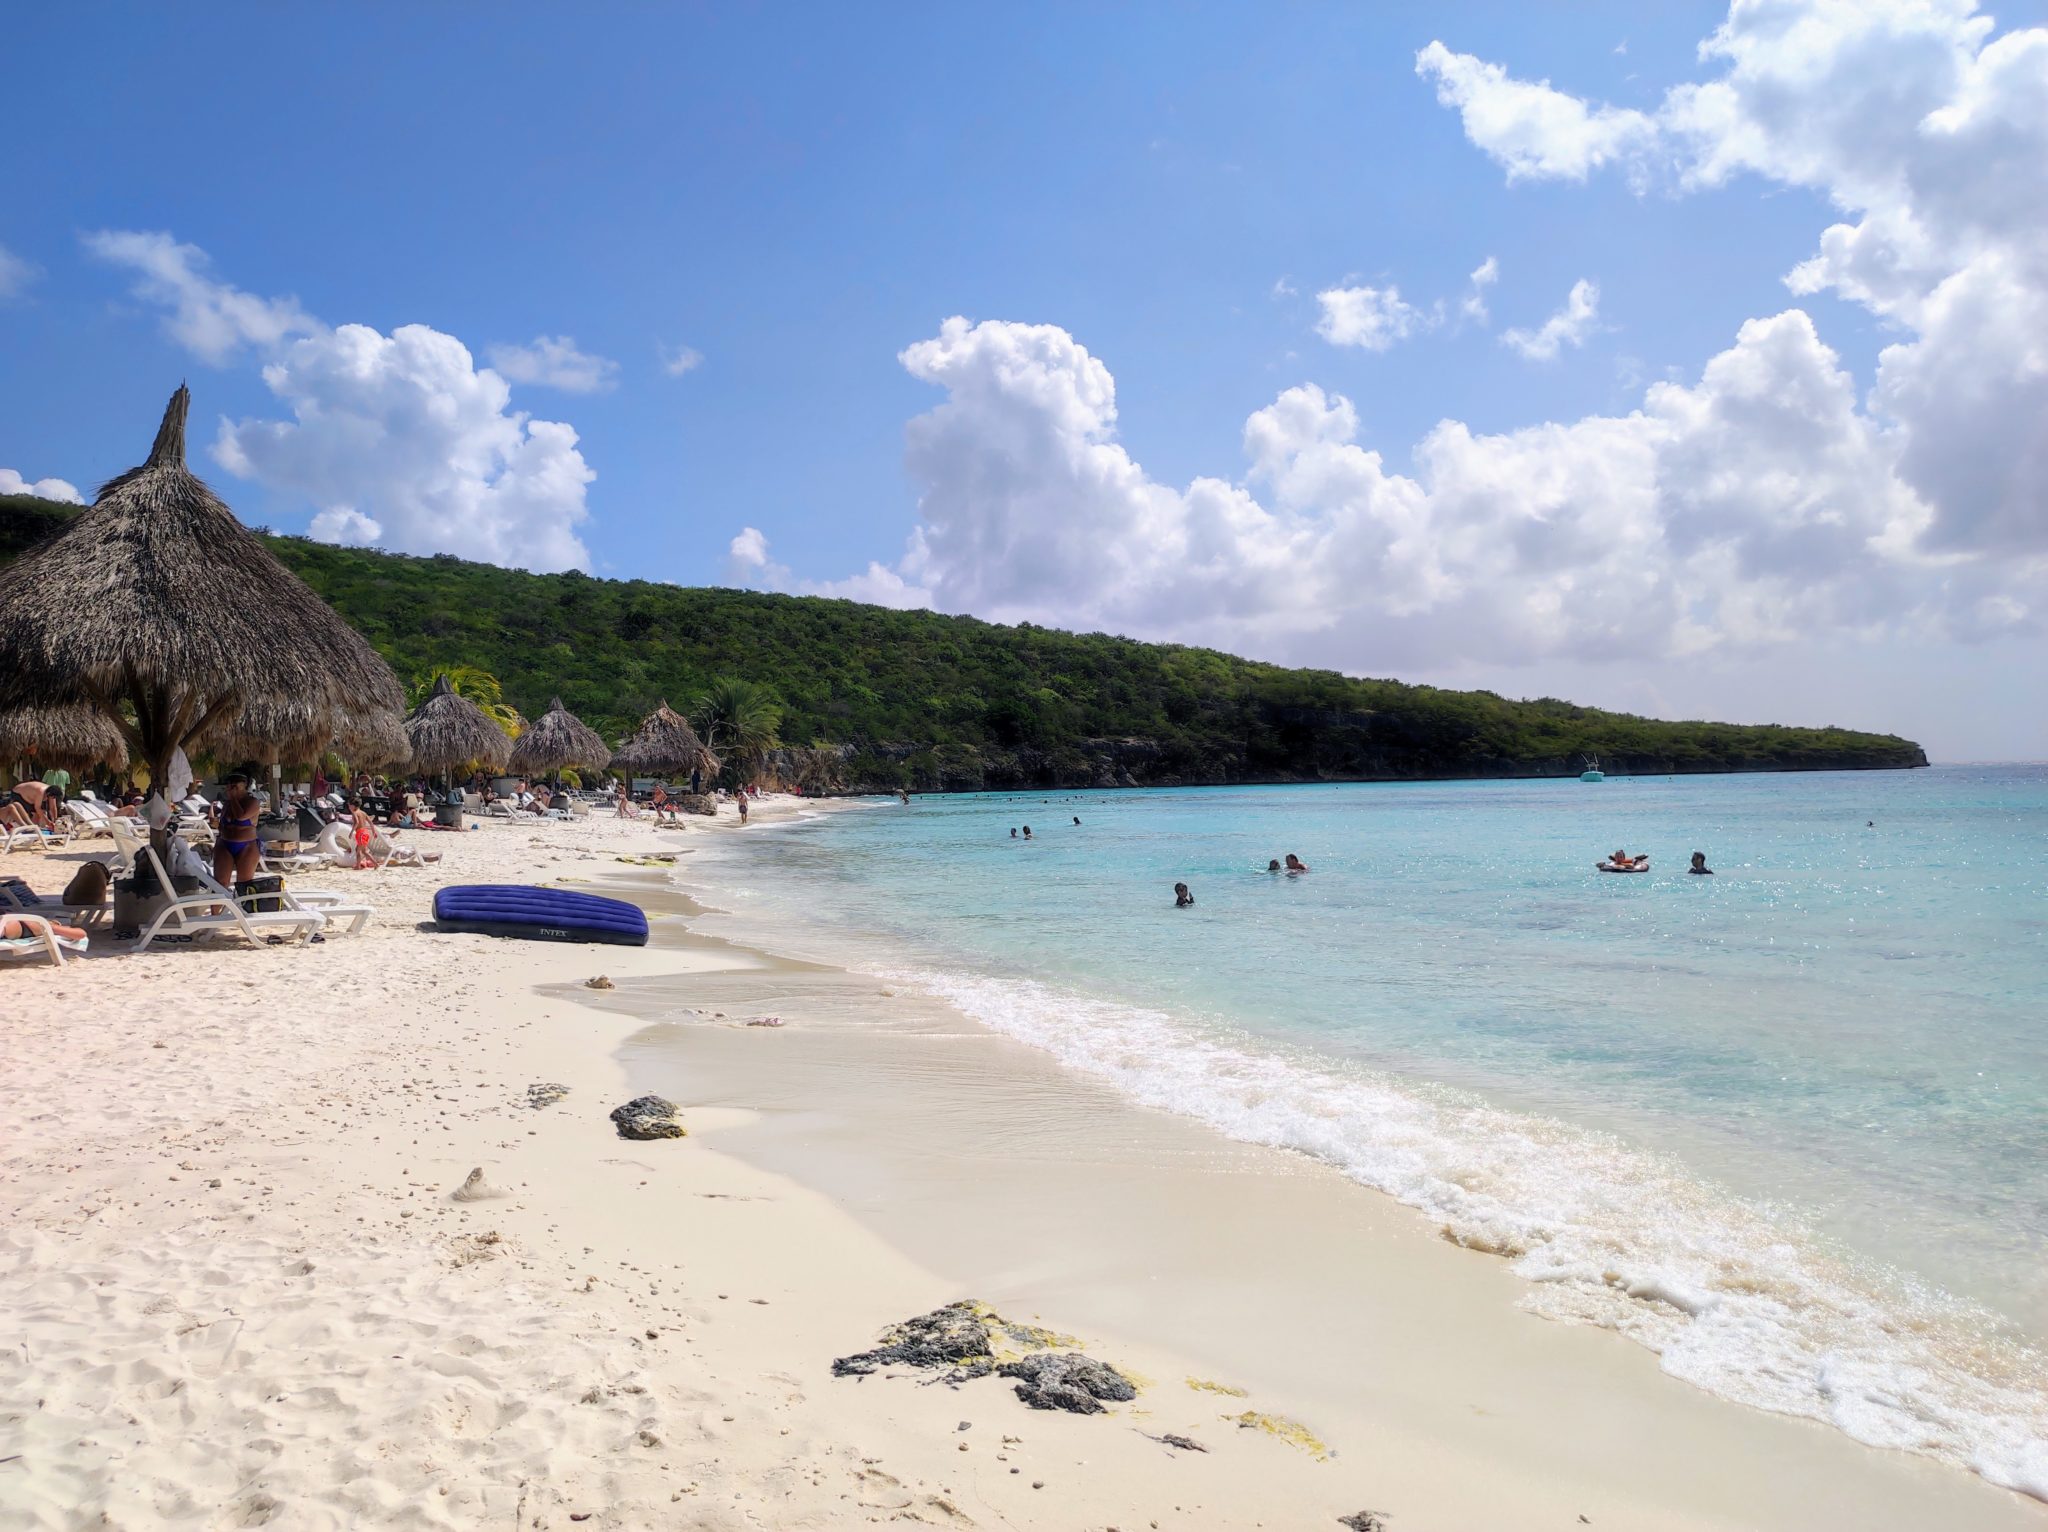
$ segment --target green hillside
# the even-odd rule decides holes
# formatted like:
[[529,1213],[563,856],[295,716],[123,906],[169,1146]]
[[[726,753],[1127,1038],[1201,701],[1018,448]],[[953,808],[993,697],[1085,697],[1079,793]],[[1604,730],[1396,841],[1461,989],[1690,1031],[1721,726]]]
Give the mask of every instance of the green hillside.
[[[771,686],[785,708],[776,771],[813,789],[957,788],[1575,774],[1589,755],[1611,772],[1888,768],[1926,764],[1919,746],[1900,738],[1835,729],[1656,721],[1549,700],[1525,701],[1254,663],[1209,650],[874,607],[840,600],[519,572],[444,556],[417,558],[270,536],[272,551],[362,631],[404,677],[434,665],[472,663],[498,675],[508,700],[532,716],[555,694],[611,738],[664,698],[685,709],[711,677],[730,674]],[[0,497],[0,562],[15,556],[77,510],[24,497]]]

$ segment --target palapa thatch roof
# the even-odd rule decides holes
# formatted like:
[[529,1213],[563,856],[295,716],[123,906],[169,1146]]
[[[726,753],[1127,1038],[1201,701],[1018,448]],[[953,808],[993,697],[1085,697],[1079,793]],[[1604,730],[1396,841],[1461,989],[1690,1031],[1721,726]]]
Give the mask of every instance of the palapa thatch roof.
[[312,764],[331,751],[357,768],[386,770],[403,767],[411,761],[411,747],[402,719],[394,714],[380,713],[353,721],[336,734],[323,738],[291,735],[288,728],[265,716],[264,709],[248,712],[236,726],[212,742],[211,749],[218,760],[261,764]]
[[61,768],[81,771],[103,764],[118,772],[126,770],[129,759],[126,743],[117,723],[88,702],[0,709],[0,762],[28,761],[38,768]]
[[557,770],[563,767],[605,768],[613,755],[597,732],[567,711],[558,695],[551,700],[548,711],[527,727],[513,744],[508,769],[524,774]]
[[721,767],[717,757],[705,746],[686,718],[674,711],[664,701],[643,722],[636,734],[611,757],[611,765],[633,772],[660,775],[684,772],[700,767],[707,777],[716,775]]
[[0,707],[90,700],[112,717],[117,700],[129,703],[137,722],[121,725],[137,760],[161,774],[177,748],[198,749],[259,728],[298,745],[403,714],[405,697],[396,677],[361,636],[280,563],[184,463],[189,391],[182,386],[172,396],[147,462],[105,484],[94,503],[55,535],[0,571]]
[[411,748],[411,764],[420,771],[441,771],[475,763],[495,770],[505,766],[513,741],[477,704],[455,692],[446,674],[438,676],[430,694],[407,717],[403,728]]

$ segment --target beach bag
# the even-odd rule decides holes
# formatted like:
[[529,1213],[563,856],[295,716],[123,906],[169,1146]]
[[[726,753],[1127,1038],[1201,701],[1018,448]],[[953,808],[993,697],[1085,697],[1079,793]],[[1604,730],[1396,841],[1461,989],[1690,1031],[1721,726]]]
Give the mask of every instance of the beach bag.
[[276,912],[285,908],[283,897],[284,879],[277,875],[258,875],[237,885],[237,900],[245,912],[254,913]]
[[82,865],[63,891],[62,900],[65,904],[81,907],[102,905],[107,901],[110,883],[110,874],[106,864],[98,861],[91,861]]

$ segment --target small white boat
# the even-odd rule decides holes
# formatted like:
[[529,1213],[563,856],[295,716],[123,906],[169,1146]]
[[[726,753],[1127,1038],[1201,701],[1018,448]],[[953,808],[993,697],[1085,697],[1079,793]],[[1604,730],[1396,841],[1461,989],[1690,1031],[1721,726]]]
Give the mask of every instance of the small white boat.
[[1589,783],[1596,783],[1604,781],[1604,773],[1600,768],[1596,757],[1588,760],[1587,769],[1580,774],[1579,781]]

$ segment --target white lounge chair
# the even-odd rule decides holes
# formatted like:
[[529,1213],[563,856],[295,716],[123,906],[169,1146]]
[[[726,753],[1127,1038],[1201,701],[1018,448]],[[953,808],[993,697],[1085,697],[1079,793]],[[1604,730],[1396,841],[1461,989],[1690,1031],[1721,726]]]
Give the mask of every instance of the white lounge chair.
[[37,824],[9,824],[4,825],[4,844],[0,844],[0,854],[12,853],[19,847],[45,849],[68,842],[71,837],[71,830],[68,824],[61,824],[58,829],[52,830]]
[[[358,934],[375,912],[372,906],[351,901],[350,896],[338,891],[298,888],[287,886],[272,894],[255,894],[258,899],[278,899],[286,911],[317,912],[331,925],[343,919],[349,919],[348,934]],[[202,875],[199,880],[208,893],[223,900],[233,900],[227,888],[209,875]]]
[[108,823],[113,817],[103,805],[89,799],[71,799],[65,805],[65,813],[71,824],[74,838],[80,839],[106,836],[110,834]]
[[[169,902],[143,930],[133,950],[141,953],[159,936],[187,936],[237,932],[256,945],[263,945],[266,934],[294,933],[302,945],[321,932],[327,923],[324,913],[310,908],[249,912],[208,876],[197,893],[172,895]],[[171,890],[175,886],[154,849],[145,843],[137,852],[138,862],[153,871],[162,889]]]
[[38,894],[18,877],[0,878],[0,914],[29,913],[67,923],[87,923],[107,913],[109,904],[77,905],[68,903],[57,896]]
[[42,955],[61,968],[65,962],[65,953],[82,954],[87,950],[89,939],[60,937],[55,933],[49,920],[41,916],[10,910],[7,917],[19,921],[30,933],[13,937],[0,936],[0,958],[19,958]]
[[441,852],[423,852],[418,847],[379,833],[374,835],[367,848],[371,859],[379,869],[393,866],[423,866],[441,861]]
[[109,816],[108,833],[114,845],[116,858],[114,872],[116,877],[133,877],[135,870],[137,852],[147,843],[147,837],[138,830],[139,822],[127,816]]

